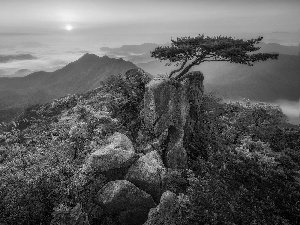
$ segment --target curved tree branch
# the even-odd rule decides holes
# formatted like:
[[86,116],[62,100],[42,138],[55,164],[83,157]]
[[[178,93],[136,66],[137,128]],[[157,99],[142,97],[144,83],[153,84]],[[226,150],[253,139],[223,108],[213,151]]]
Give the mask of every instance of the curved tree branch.
[[187,58],[185,58],[184,61],[180,67],[181,68],[176,69],[172,71],[171,72],[169,76],[170,79],[171,77],[174,73],[178,72],[183,69],[187,62]]
[[200,62],[206,62],[219,61],[223,61],[227,62],[231,60],[221,59],[214,59],[212,60],[204,60]]
[[197,58],[190,64],[182,70],[180,74],[175,77],[176,80],[180,80],[180,78],[186,74],[193,66],[198,65],[199,65],[204,57],[200,58]]

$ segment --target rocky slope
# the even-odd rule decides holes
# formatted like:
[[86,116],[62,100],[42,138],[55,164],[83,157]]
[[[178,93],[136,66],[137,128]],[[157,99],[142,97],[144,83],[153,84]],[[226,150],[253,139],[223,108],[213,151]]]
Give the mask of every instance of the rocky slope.
[[265,104],[235,103],[222,105],[203,95],[203,76],[201,72],[193,72],[189,74],[189,79],[179,83],[166,79],[151,79],[140,69],[132,69],[123,76],[114,77],[105,82],[101,87],[83,94],[70,95],[56,100],[48,104],[27,109],[19,120],[9,124],[0,135],[0,222],[6,224],[45,224],[56,225],[60,224],[97,225],[171,225],[208,224],[237,224],[241,221],[248,225],[258,221],[263,224],[298,224],[300,215],[297,207],[300,197],[298,178],[300,129],[283,128],[282,114],[278,108]]
[[[127,136],[128,131],[124,130],[118,120],[113,118],[109,109],[112,103],[120,98],[112,92],[106,92],[104,87],[99,88],[84,95],[73,95],[55,101],[45,106],[29,109],[20,120],[11,125],[21,130],[22,141],[20,143],[23,148],[33,148],[37,150],[28,158],[27,152],[25,157],[29,164],[23,168],[29,172],[21,176],[30,183],[35,181],[30,179],[40,179],[39,168],[50,177],[68,166],[72,170],[61,176],[65,179],[68,173],[72,173],[67,182],[68,189],[76,195],[74,207],[62,198],[57,199],[57,203],[53,205],[54,215],[51,219],[41,212],[43,223],[59,224],[63,219],[63,207],[67,207],[69,211],[75,213],[75,217],[68,218],[69,222],[75,224],[86,224],[87,220],[93,224],[107,224],[111,221],[116,224],[141,225],[147,221],[150,209],[163,206],[158,206],[159,202],[164,205],[165,199],[161,200],[161,196],[168,186],[167,175],[168,166],[171,170],[186,167],[186,153],[183,147],[183,134],[178,137],[166,131],[173,145],[161,151],[159,145],[155,148],[147,147],[132,142]],[[145,119],[152,117],[159,117],[157,135],[161,137],[163,130],[173,127],[182,133],[188,112],[186,93],[186,87],[182,86],[177,90],[173,88],[173,84],[165,80],[151,81],[147,87],[148,97],[145,102],[145,107],[152,101],[157,111],[151,112],[145,110]],[[9,177],[18,172],[13,160],[19,157],[8,152],[7,146],[15,141],[9,137],[9,133],[0,134],[1,151],[1,173],[7,173]],[[130,88],[135,91],[135,82],[139,79],[148,79],[146,74],[140,69],[134,69],[127,72],[123,78],[125,82],[130,82]],[[0,187],[4,197],[4,205],[13,200],[20,205],[19,210],[22,211],[27,206],[7,194],[10,181],[0,176],[3,182]],[[161,88],[164,94],[171,92],[170,98],[163,101],[164,95],[152,95],[152,93]],[[13,209],[7,208],[0,218],[11,213]],[[180,99],[186,103],[182,106],[175,102]],[[39,164],[35,164],[32,160],[40,158]],[[155,125],[148,121],[149,128]],[[153,221],[158,215],[151,215]],[[10,222],[17,218],[6,219]],[[154,224],[150,220],[147,224]],[[33,203],[33,208],[38,207]],[[54,166],[58,161],[58,167]],[[136,84],[139,89],[140,84]],[[45,153],[45,158],[41,156]]]

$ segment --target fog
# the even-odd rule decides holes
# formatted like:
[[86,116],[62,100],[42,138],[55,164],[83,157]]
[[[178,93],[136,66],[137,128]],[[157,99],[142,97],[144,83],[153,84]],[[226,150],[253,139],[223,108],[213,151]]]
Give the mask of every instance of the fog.
[[280,105],[281,108],[283,112],[288,118],[288,122],[294,124],[299,125],[300,123],[300,100],[299,98],[299,102],[294,101],[282,100],[277,100],[277,101],[273,103],[276,104]]

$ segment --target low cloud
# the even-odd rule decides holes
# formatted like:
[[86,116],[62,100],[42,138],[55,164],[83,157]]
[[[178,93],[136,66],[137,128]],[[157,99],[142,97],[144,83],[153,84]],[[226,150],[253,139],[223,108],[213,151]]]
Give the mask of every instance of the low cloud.
[[0,55],[0,63],[7,63],[12,61],[21,60],[31,60],[36,59],[36,57],[30,54],[16,54],[12,55]]
[[300,123],[300,99],[298,103],[298,101],[280,100],[278,100],[274,103],[277,104],[281,107],[281,108],[283,112],[288,118],[288,122],[292,123],[293,124],[299,125]]
[[[71,50],[59,51],[55,51],[52,49],[45,48],[41,48],[29,54],[28,52],[20,54],[15,51],[11,54],[0,54],[0,76],[6,76],[10,77],[23,76],[30,74],[30,72],[41,71],[52,72],[63,67],[72,62],[78,59],[83,55],[88,52],[93,52],[83,49],[76,48]],[[101,56],[101,52],[96,52],[94,53]],[[33,58],[30,60],[27,59],[34,54]],[[1,64],[1,56],[3,56],[3,61]]]

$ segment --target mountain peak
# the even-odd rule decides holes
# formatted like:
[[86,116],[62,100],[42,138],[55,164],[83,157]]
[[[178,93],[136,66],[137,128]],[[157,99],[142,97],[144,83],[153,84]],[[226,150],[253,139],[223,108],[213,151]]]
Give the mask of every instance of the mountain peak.
[[97,55],[89,53],[87,53],[85,54],[76,61],[87,62],[94,62],[103,60],[105,61],[109,60],[113,60],[115,58],[110,58],[107,56],[106,55],[101,57]]
[[89,53],[85,53],[82,57],[79,58],[79,60],[88,60],[99,59],[100,57],[94,54]]

